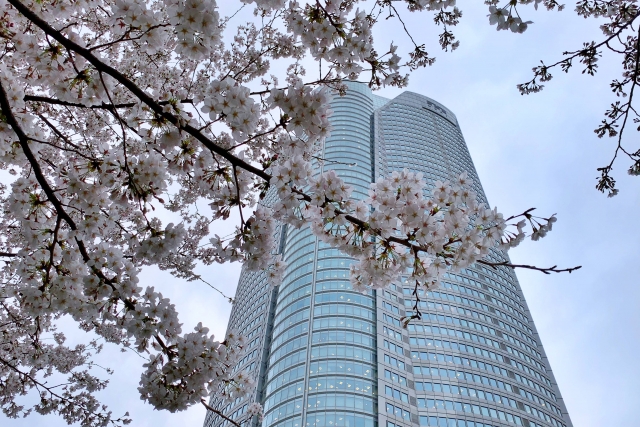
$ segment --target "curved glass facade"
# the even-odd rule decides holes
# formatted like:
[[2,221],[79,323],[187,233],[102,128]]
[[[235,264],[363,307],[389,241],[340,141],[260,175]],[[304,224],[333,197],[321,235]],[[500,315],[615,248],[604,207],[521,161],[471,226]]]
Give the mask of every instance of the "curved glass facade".
[[[374,295],[364,295],[352,291],[348,277],[350,258],[314,238],[308,229],[288,230],[282,252],[288,266],[278,292],[266,384],[264,426],[372,426],[377,425],[376,314],[376,301]],[[374,106],[367,89],[359,87],[333,103],[332,134],[325,142],[320,170],[333,169],[353,188],[353,197],[359,199],[367,197],[373,169],[370,138],[370,122]],[[290,371],[296,371],[303,375],[286,375]]]
[[[283,228],[280,248],[287,265],[282,285],[270,292],[262,274],[242,274],[229,326],[251,336],[248,352],[238,368],[251,368],[260,378],[256,395],[247,400],[216,407],[241,419],[248,401],[257,400],[266,406],[263,426],[310,427],[439,426],[472,427],[565,427],[572,425],[514,273],[508,268],[490,269],[477,265],[455,274],[447,274],[440,290],[420,295],[422,318],[403,329],[399,319],[414,306],[411,287],[401,282],[386,290],[364,295],[352,291],[348,278],[350,258],[316,240],[307,229],[296,230]],[[324,144],[320,169],[333,169],[353,187],[353,198],[367,198],[369,184],[379,175],[406,168],[424,174],[428,183],[454,178],[465,170],[473,180],[480,200],[487,201],[456,119],[447,108],[431,99],[408,91],[391,100],[372,94],[365,85],[351,82],[346,96],[333,99],[332,134]],[[225,420],[208,413],[204,427],[225,426]],[[495,261],[507,260],[506,255],[494,250],[489,257]]]

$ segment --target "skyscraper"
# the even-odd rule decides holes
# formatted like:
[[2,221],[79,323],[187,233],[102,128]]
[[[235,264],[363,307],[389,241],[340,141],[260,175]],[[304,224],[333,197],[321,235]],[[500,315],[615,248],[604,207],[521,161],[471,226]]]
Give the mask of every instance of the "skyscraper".
[[[573,427],[514,272],[507,268],[492,269],[477,265],[454,274],[448,272],[439,290],[420,295],[418,303],[409,284],[397,283],[387,290],[363,294],[352,291],[348,278],[351,259],[317,240],[308,229],[280,228],[280,249],[288,266],[281,285],[271,290],[263,273],[242,272],[228,327],[248,337],[248,351],[238,368],[249,370],[259,378],[256,393],[249,399],[228,404],[214,400],[210,403],[229,417],[242,420],[248,402],[256,400],[265,405],[264,427],[406,427],[417,426],[494,427],[503,426],[546,427]],[[391,100],[372,94],[366,85],[351,82],[346,96],[333,98],[332,135],[324,143],[321,168],[335,170],[353,189],[352,198],[366,199],[370,183],[378,177],[404,168],[423,174],[428,183],[455,178],[465,170],[473,180],[479,201],[487,202],[455,115],[439,102],[408,91]],[[422,320],[413,320],[405,330],[399,321],[416,303],[422,312]],[[208,412],[204,427],[230,425],[226,420]],[[506,254],[493,250],[490,260],[506,261]]]

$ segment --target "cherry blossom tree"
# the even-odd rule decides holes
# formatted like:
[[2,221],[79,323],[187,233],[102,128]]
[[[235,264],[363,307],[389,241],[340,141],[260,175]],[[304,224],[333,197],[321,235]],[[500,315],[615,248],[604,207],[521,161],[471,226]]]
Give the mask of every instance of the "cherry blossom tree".
[[[408,273],[417,290],[437,287],[443,274],[477,263],[537,269],[545,273],[575,270],[492,263],[484,258],[492,248],[508,251],[529,236],[536,241],[550,231],[556,216],[535,217],[532,210],[508,217],[478,202],[466,175],[428,188],[420,173],[395,172],[372,183],[368,200],[357,202],[350,198],[350,188],[333,172],[318,173],[311,162],[330,131],[331,99],[346,92],[345,79],[360,79],[375,89],[385,86],[405,87],[410,71],[434,63],[424,45],[417,44],[402,21],[401,12],[431,13],[442,30],[438,42],[443,50],[455,50],[459,44],[451,30],[463,16],[453,0],[327,0],[302,3],[279,0],[242,0],[237,7],[255,7],[255,19],[230,30],[231,17],[220,17],[215,0],[0,0],[0,167],[8,174],[1,190],[0,403],[5,416],[57,413],[70,423],[92,426],[129,424],[128,416],[116,417],[94,395],[108,383],[93,373],[92,357],[104,344],[133,349],[146,358],[139,388],[141,397],[159,410],[180,411],[214,394],[232,400],[252,392],[254,379],[233,369],[242,354],[245,339],[232,332],[218,341],[203,324],[184,332],[176,308],[169,299],[138,279],[142,267],[154,265],[186,280],[201,280],[193,269],[199,264],[241,262],[245,269],[266,271],[273,285],[280,281],[286,266],[273,249],[277,223],[309,228],[320,239],[354,258],[349,279],[356,290],[380,289]],[[559,63],[534,68],[534,79],[520,86],[522,93],[538,92],[556,65],[567,71],[575,58],[594,73],[601,47],[624,55],[624,79],[612,87],[628,102],[615,104],[597,134],[618,136],[618,150],[635,161],[629,173],[640,173],[639,155],[623,147],[621,136],[628,117],[639,120],[631,103],[638,76],[638,37],[628,35],[639,12],[634,2],[596,0],[578,3],[578,14],[610,19],[602,28],[607,40],[568,54]],[[555,0],[513,0],[504,6],[489,0],[489,24],[520,34],[532,23],[520,19],[517,7],[542,3],[547,9],[562,8]],[[378,51],[371,30],[391,17],[399,20],[413,46],[403,53],[394,45]],[[85,345],[69,346],[57,326],[62,317],[73,319],[91,337]],[[227,220],[240,217],[231,236],[212,236],[208,227],[215,221]],[[615,194],[612,164],[603,169],[599,189]],[[16,397],[35,392],[40,400],[33,408],[17,404]],[[317,79],[306,78],[305,63],[322,64]],[[53,374],[67,376],[63,385],[54,388],[44,379]],[[180,222],[163,224],[160,211],[175,213]],[[271,75],[275,63],[286,64],[286,73]],[[260,404],[253,403],[249,414],[261,416]]]

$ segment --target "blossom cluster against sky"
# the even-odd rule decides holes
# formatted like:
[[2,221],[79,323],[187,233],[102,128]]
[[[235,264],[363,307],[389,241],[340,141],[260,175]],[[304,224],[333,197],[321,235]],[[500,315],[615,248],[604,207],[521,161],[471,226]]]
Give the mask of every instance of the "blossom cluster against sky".
[[[570,4],[562,13],[523,8],[523,19],[535,21],[523,35],[497,31],[488,24],[487,7],[478,1],[459,4],[465,15],[455,32],[462,44],[454,53],[439,53],[429,14],[402,15],[417,42],[424,42],[437,59],[434,66],[414,73],[407,89],[439,100],[457,115],[489,201],[508,215],[535,206],[543,217],[557,212],[559,220],[551,233],[538,243],[527,241],[511,252],[513,262],[565,267],[581,264],[584,269],[572,274],[547,276],[534,272],[517,272],[546,351],[575,426],[637,425],[634,409],[640,399],[640,368],[635,362],[640,340],[637,278],[640,274],[640,229],[636,220],[640,199],[640,180],[627,176],[622,164],[616,174],[620,194],[610,200],[595,190],[596,167],[606,164],[613,151],[613,140],[597,138],[593,131],[613,96],[608,89],[609,79],[618,76],[617,58],[602,58],[598,77],[581,76],[579,68],[568,75],[557,74],[542,93],[522,97],[515,88],[530,77],[530,69],[544,59],[550,63],[560,58],[561,51],[575,49],[598,36],[597,22],[576,17]],[[110,386],[101,395],[117,416],[129,411],[137,427],[200,426],[204,418],[204,407],[197,406],[179,414],[160,413],[141,401],[136,390],[141,368],[137,355],[106,347],[98,362],[115,370]],[[157,270],[147,270],[140,278],[166,293],[176,305],[187,330],[202,321],[219,336],[224,335],[231,305],[204,284],[183,282]],[[204,276],[232,297],[239,273],[238,265],[215,266],[200,270]],[[400,45],[399,52],[411,46],[398,25],[389,22],[376,31],[381,48],[393,40]],[[2,419],[2,426],[61,426],[66,424],[57,417],[33,415],[23,420]],[[218,235],[227,234],[232,223],[219,225]],[[402,90],[382,90],[379,95],[394,97]],[[246,9],[235,18],[240,23]],[[638,138],[633,130],[628,137]]]

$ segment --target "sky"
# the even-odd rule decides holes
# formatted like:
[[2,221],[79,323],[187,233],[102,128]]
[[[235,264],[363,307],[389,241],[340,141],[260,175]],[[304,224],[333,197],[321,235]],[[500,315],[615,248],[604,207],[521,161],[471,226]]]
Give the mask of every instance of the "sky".
[[[594,77],[581,74],[579,68],[567,75],[559,72],[541,93],[522,97],[515,85],[530,79],[531,69],[542,59],[549,63],[560,59],[562,51],[575,49],[600,36],[596,20],[577,18],[570,3],[562,13],[524,8],[520,15],[534,22],[523,35],[497,30],[488,24],[487,7],[478,1],[458,3],[464,14],[455,32],[462,45],[453,53],[440,52],[429,13],[402,15],[417,42],[426,44],[428,51],[438,57],[434,66],[414,72],[406,89],[436,99],[456,114],[489,202],[505,214],[516,214],[534,206],[542,217],[557,213],[558,221],[547,237],[535,243],[528,240],[509,253],[513,262],[558,267],[584,266],[579,272],[546,276],[538,272],[518,270],[517,274],[554,373],[575,427],[638,425],[636,409],[640,400],[640,367],[636,362],[640,344],[640,320],[638,280],[640,273],[640,228],[637,221],[640,204],[640,178],[629,177],[622,161],[614,171],[621,194],[610,199],[595,190],[597,168],[608,163],[614,147],[614,139],[598,139],[593,131],[613,97],[608,88],[610,80],[619,76],[618,59],[605,56],[600,62],[599,74]],[[156,411],[141,401],[136,390],[142,364],[137,355],[109,347],[98,357],[101,364],[115,369],[110,386],[100,395],[117,417],[128,410],[136,427],[201,426],[206,412],[200,405],[176,414]],[[142,273],[141,284],[153,284],[171,298],[180,312],[185,332],[201,321],[218,336],[224,335],[231,305],[205,284],[189,283],[150,268]],[[240,271],[238,265],[218,265],[200,269],[202,274],[232,297]],[[375,34],[381,50],[393,40],[402,50],[411,47],[398,24],[387,22]],[[24,420],[1,420],[4,427],[56,427],[66,425],[59,417],[34,415]],[[403,90],[385,89],[378,94],[393,98]],[[219,224],[216,233],[225,234],[230,224]],[[630,141],[639,141],[633,130],[627,135]],[[245,10],[230,22],[240,23]]]

